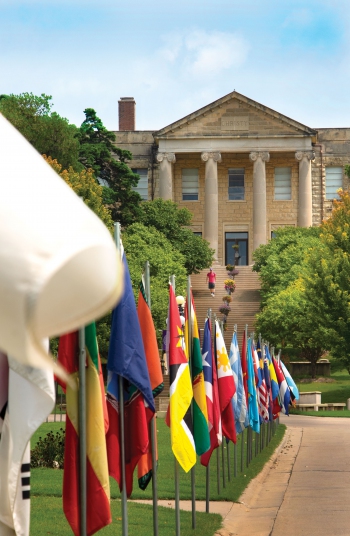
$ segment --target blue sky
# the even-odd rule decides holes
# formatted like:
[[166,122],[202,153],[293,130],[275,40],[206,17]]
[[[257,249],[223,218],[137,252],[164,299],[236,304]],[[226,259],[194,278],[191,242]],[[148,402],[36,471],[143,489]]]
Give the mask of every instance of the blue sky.
[[0,0],[0,94],[30,92],[52,94],[55,111],[78,125],[84,120],[83,109],[93,107],[109,129],[118,129],[118,98],[128,96],[136,99],[136,129],[156,130],[235,90],[310,127],[350,127],[350,0],[175,0],[89,0]]

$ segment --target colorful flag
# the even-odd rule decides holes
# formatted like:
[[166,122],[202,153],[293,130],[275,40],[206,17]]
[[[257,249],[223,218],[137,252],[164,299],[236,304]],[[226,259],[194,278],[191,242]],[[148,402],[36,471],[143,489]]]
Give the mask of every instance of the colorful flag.
[[30,530],[30,437],[45,420],[54,407],[55,399],[54,380],[52,371],[33,368],[22,364],[0,352],[0,495],[0,534],[8,536],[29,536]]
[[268,394],[268,403],[269,417],[269,421],[273,421],[273,407],[272,390],[270,374],[269,367],[269,359],[268,361],[269,352],[268,347],[265,343],[264,348],[264,374],[265,382]]
[[236,436],[235,417],[231,401],[236,391],[233,375],[224,340],[218,321],[216,319],[215,326],[215,344],[217,360],[218,386],[223,435],[228,439],[236,443]]
[[169,289],[168,335],[169,375],[170,373],[170,399],[168,413],[167,423],[170,427],[172,449],[175,457],[186,473],[196,464],[196,456],[191,413],[191,405],[193,394],[189,366],[187,358],[184,349],[184,335],[177,304],[172,286],[170,284]]
[[290,395],[290,391],[287,383],[279,364],[277,360],[273,357],[272,359],[276,374],[279,387],[279,402],[282,407],[282,412],[288,415],[289,413]]
[[299,399],[299,391],[293,379],[288,370],[285,366],[281,360],[279,362],[287,383],[294,397],[294,399]]
[[[96,328],[94,322],[85,327],[86,371],[86,442],[87,464],[87,534],[91,535],[112,522],[110,507],[110,494],[106,442],[106,434],[108,427],[108,420],[102,372],[96,336]],[[63,486],[63,510],[75,536],[80,536],[80,494],[79,471],[80,450],[79,421],[79,335],[77,331],[60,337],[58,353],[58,360],[70,375],[70,379],[75,388],[68,384],[65,388],[67,406]]]
[[260,340],[258,340],[257,345],[256,352],[258,357],[259,367],[259,385],[257,386],[258,398],[259,410],[262,423],[263,422],[268,422],[270,417],[269,414],[269,393],[266,385],[264,369],[264,357],[262,354],[262,350],[260,346]]
[[249,422],[252,429],[256,432],[260,433],[260,423],[258,406],[256,389],[254,369],[253,356],[253,342],[251,338],[248,338],[247,364],[248,370],[248,400]]
[[243,333],[242,344],[242,351],[241,362],[242,368],[243,382],[244,390],[246,398],[246,402],[247,412],[248,410],[248,376],[247,355],[247,344],[246,335],[246,331],[245,329]]
[[236,332],[234,332],[231,343],[229,358],[237,392],[233,395],[232,401],[235,418],[236,429],[237,433],[241,433],[249,424],[246,400],[244,388],[242,368]]
[[[192,349],[190,364],[191,369],[193,393],[192,413],[193,423],[193,433],[196,449],[196,453],[200,455],[204,454],[210,447],[210,441],[208,423],[208,415],[204,380],[202,356],[200,345],[198,326],[192,291],[190,291],[191,309],[191,315]],[[185,332],[186,348],[189,348],[190,342],[188,339],[188,309],[186,306],[185,315],[186,322],[185,325]]]
[[213,355],[211,335],[211,327],[210,320],[206,319],[204,331],[202,351],[203,367],[206,397],[208,413],[208,420],[210,439],[210,448],[206,453],[201,456],[201,464],[207,467],[212,453],[222,442],[222,427],[220,409],[218,388],[217,381],[217,372],[215,362]]
[[[147,300],[143,278],[142,279],[139,286],[139,293],[137,311],[144,347],[147,364],[150,380],[153,396],[155,397],[161,393],[164,387],[163,378],[155,329],[150,309]],[[149,445],[147,453],[143,454],[140,459],[138,465],[138,477],[139,487],[143,490],[145,490],[152,477],[152,463],[151,440],[151,427],[149,423]],[[153,440],[157,451],[157,439],[155,435]]]
[[109,419],[109,429],[107,435],[107,447],[109,474],[117,480],[120,489],[122,492],[122,479],[119,408],[119,377],[122,377],[124,405],[125,465],[126,493],[129,498],[133,487],[133,472],[142,455],[148,451],[149,445],[148,425],[155,412],[154,401],[142,338],[126,257],[122,254],[124,269],[124,293],[121,300],[113,312],[108,358],[107,404]]

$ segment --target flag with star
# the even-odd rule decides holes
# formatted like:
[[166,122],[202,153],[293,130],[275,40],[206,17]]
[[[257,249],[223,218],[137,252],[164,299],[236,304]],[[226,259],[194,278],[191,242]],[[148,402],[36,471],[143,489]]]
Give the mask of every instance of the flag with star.
[[[210,441],[208,423],[208,417],[204,379],[202,359],[202,355],[200,345],[198,326],[192,291],[190,291],[191,309],[191,322],[192,348],[190,364],[192,375],[193,399],[192,407],[193,429],[194,440],[197,454],[202,456],[210,447]],[[188,340],[189,336],[188,323],[188,308],[186,307],[185,315],[186,321],[185,326],[186,348],[190,347],[191,341]]]
[[211,455],[214,450],[222,444],[222,428],[217,380],[217,373],[215,361],[213,357],[211,334],[211,324],[209,318],[205,322],[202,351],[203,367],[205,389],[208,414],[208,421],[210,440],[210,449],[201,456],[201,464],[207,466],[210,460]]
[[246,399],[244,387],[240,353],[239,350],[236,331],[234,331],[231,343],[229,357],[236,388],[236,392],[232,399],[233,408],[235,416],[236,432],[240,433],[249,425],[248,417]]
[[218,383],[219,398],[222,423],[222,427],[223,435],[228,439],[236,443],[236,435],[235,418],[233,408],[231,401],[236,391],[233,375],[224,340],[218,321],[216,319],[215,326],[215,343],[217,363]]
[[167,419],[166,422],[170,426],[172,450],[175,457],[186,473],[196,464],[196,456],[191,413],[191,403],[193,396],[189,365],[184,349],[183,334],[180,317],[174,293],[172,286],[170,284],[169,289],[168,336],[169,373],[170,377],[170,399]]

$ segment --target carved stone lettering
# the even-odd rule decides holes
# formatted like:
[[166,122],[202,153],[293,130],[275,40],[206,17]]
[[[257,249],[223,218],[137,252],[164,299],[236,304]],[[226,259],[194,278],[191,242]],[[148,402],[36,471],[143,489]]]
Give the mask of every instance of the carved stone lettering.
[[221,130],[226,131],[248,131],[249,129],[249,116],[227,116],[221,118]]

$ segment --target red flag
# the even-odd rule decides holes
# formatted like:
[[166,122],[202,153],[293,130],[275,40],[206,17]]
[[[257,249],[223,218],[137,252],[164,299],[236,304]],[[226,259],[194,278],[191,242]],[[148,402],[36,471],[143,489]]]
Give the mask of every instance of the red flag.
[[[86,346],[86,371],[87,451],[87,534],[91,535],[112,522],[110,510],[110,501],[106,441],[106,433],[108,425],[105,396],[101,367],[97,344],[95,324],[91,324],[85,328]],[[59,338],[58,360],[70,375],[70,380],[76,384],[76,390],[67,385],[66,392],[67,407],[66,424],[63,486],[63,508],[67,519],[75,535],[80,536],[80,505],[79,482],[79,449],[78,400],[79,384],[78,379],[79,361],[79,352],[78,331]]]
[[125,255],[123,255],[124,273],[124,293],[121,300],[113,312],[108,359],[107,404],[110,424],[107,436],[107,446],[109,474],[118,481],[120,490],[122,490],[121,439],[120,433],[119,402],[120,395],[119,386],[119,378],[122,377],[124,405],[125,461],[126,495],[130,496],[133,486],[133,472],[143,454],[147,453],[149,446],[148,425],[154,414],[154,400],[149,377],[141,331],[127,263]]
[[204,379],[208,413],[208,419],[210,438],[210,449],[202,455],[200,459],[202,465],[207,466],[209,462],[212,453],[222,442],[222,427],[219,400],[219,395],[217,381],[217,373],[211,338],[211,329],[210,320],[207,318],[204,331],[202,354]]
[[222,432],[225,437],[235,443],[236,443],[236,435],[235,418],[233,408],[231,401],[236,391],[233,375],[225,344],[218,321],[215,321],[215,342],[217,361],[218,383],[219,398],[222,423]]
[[[153,396],[155,397],[161,393],[164,387],[158,347],[155,329],[150,309],[148,305],[145,293],[143,281],[141,281],[140,286],[137,311],[145,352],[147,364]],[[148,451],[140,459],[138,465],[138,477],[139,487],[145,490],[152,477],[152,463],[151,440],[151,423],[149,423],[149,444]],[[156,435],[154,439],[156,451],[156,458],[158,461],[157,444],[157,438]]]
[[242,346],[242,351],[241,362],[243,377],[244,388],[246,399],[247,408],[249,407],[248,398],[248,376],[247,355],[247,344],[246,337],[246,333],[245,329],[243,333]]

